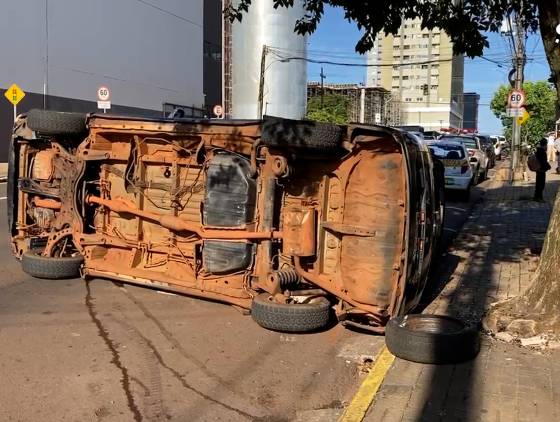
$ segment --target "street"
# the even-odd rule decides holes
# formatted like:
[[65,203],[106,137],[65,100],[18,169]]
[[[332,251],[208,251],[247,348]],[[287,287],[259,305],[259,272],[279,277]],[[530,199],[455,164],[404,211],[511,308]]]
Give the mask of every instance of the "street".
[[[1,183],[0,190],[0,224],[4,244],[0,251],[0,261],[5,275],[0,281],[0,363],[3,379],[0,388],[0,420],[28,421],[33,420],[83,421],[164,420],[190,421],[195,420],[264,420],[269,421],[306,420],[334,420],[352,398],[384,342],[383,337],[357,333],[336,325],[320,333],[297,335],[268,331],[255,324],[250,317],[230,306],[99,279],[54,281],[34,279],[23,273],[10,251],[6,226],[6,183]],[[473,203],[480,200],[486,182],[474,190],[470,204],[455,201],[450,194],[445,219],[445,242],[449,242],[457,233],[467,218]]]

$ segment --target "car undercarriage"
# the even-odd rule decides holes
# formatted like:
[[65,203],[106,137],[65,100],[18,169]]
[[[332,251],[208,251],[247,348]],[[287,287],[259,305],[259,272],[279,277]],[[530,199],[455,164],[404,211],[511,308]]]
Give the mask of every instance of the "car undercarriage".
[[[419,193],[411,174],[430,170],[425,153],[394,131],[376,126],[351,125],[347,127],[270,118],[263,121],[187,121],[155,120],[103,115],[84,116],[36,110],[17,118],[11,147],[9,207],[13,252],[21,259],[24,271],[41,278],[63,278],[78,270],[81,277],[100,277],[167,290],[251,309],[257,322],[267,328],[289,331],[314,331],[329,318],[332,304],[340,321],[380,333],[389,317],[408,311],[417,302],[424,285],[441,220],[434,194],[433,179]],[[311,321],[313,311],[321,321]],[[302,312],[290,321],[289,314]]]

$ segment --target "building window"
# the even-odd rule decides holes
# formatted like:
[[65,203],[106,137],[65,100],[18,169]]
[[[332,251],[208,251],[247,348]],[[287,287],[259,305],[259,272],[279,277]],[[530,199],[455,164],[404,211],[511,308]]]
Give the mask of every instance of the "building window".
[[398,70],[399,66],[397,65],[393,65],[393,69],[396,70]]
[[431,85],[431,89],[433,90],[437,90],[438,89],[438,85]]
[[423,101],[423,97],[417,97],[416,100],[419,101]]
[[430,35],[428,34],[422,34],[422,38],[429,38]]
[[409,76],[403,76],[402,79],[404,80],[408,80],[409,78]]
[[411,58],[412,57],[408,55],[404,55],[403,58],[405,60],[407,60]]
[[421,68],[424,69],[428,69],[428,65],[422,65]]
[[392,79],[394,80],[398,80],[399,78],[399,76],[393,76]]
[[410,45],[405,45],[404,44],[403,49],[406,50],[410,49]]
[[405,102],[411,102],[412,100],[412,98],[405,98]]

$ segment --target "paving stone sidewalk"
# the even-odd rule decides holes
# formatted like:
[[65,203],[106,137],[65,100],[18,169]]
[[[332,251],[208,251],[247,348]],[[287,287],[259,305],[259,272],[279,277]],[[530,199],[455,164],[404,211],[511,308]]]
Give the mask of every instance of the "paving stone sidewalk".
[[[416,421],[491,421],[495,422],[560,421],[560,351],[554,350],[544,352],[526,349],[483,335],[481,351],[475,360],[458,365],[423,365],[396,359],[366,416],[366,422]],[[544,204],[532,201],[534,182],[517,182],[512,186],[507,183],[494,181],[486,182],[484,199],[474,209],[469,219],[447,253],[442,257],[435,272],[433,293],[423,312],[452,315],[470,321],[478,321],[491,303],[517,295],[529,285],[538,260],[556,192],[560,184],[560,176],[548,172]]]

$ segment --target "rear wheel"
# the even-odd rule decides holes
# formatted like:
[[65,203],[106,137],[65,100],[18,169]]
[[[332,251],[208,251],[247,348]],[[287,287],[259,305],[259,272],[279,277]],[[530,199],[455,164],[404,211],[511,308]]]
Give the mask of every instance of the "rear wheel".
[[306,332],[318,330],[328,325],[330,314],[330,303],[323,297],[314,297],[303,303],[277,303],[269,293],[264,293],[256,296],[253,300],[251,314],[254,321],[261,326],[270,330],[286,332]]
[[470,184],[466,190],[461,192],[461,199],[465,202],[469,202],[471,194],[471,186]]

